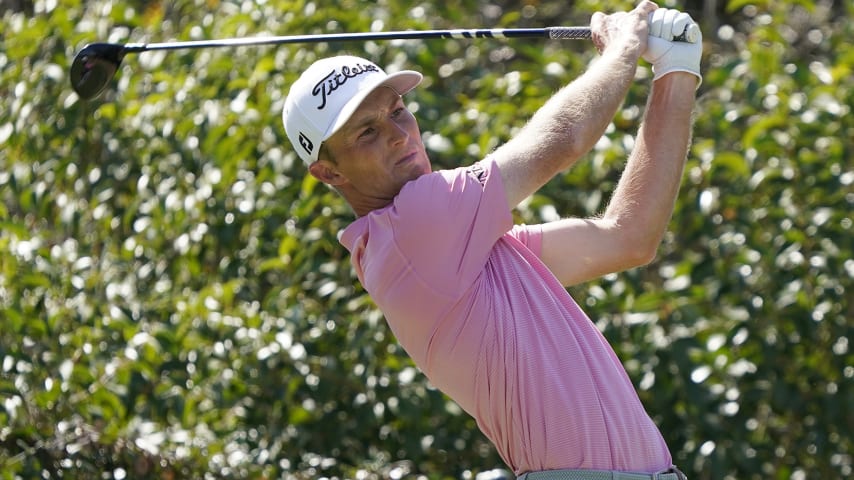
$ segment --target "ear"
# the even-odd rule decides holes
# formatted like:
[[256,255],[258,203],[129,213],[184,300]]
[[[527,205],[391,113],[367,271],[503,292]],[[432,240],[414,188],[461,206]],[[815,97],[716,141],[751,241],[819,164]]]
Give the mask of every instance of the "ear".
[[308,167],[310,174],[322,182],[333,186],[337,186],[346,182],[346,178],[338,171],[334,164],[325,159],[316,161]]

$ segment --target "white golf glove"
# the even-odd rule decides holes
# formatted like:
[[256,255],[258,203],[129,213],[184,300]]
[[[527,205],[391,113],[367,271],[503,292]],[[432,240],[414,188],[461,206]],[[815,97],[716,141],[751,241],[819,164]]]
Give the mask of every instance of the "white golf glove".
[[653,65],[654,81],[667,74],[680,71],[692,73],[698,77],[698,88],[703,79],[700,71],[700,64],[702,52],[702,34],[699,27],[693,20],[689,14],[672,9],[660,8],[652,12],[649,17],[649,33],[647,49],[642,57]]

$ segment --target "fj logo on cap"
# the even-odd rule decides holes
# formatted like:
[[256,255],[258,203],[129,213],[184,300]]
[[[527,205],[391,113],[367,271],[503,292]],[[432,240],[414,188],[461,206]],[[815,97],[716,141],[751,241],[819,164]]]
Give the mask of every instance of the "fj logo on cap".
[[310,154],[312,154],[314,146],[310,139],[302,132],[300,132],[298,139],[301,146]]
[[312,93],[315,97],[320,96],[321,102],[317,109],[321,110],[325,108],[328,96],[343,85],[350,79],[362,74],[369,72],[381,72],[377,66],[370,64],[355,64],[352,66],[343,66],[339,74],[335,69],[317,83],[312,90]]

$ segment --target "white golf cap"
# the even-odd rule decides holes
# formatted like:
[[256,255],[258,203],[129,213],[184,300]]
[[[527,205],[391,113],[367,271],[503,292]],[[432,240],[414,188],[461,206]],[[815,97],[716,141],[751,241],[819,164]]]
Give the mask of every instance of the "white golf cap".
[[416,71],[405,70],[388,75],[377,65],[363,58],[352,56],[337,56],[319,60],[312,64],[297,80],[290,88],[283,110],[283,123],[288,137],[300,157],[308,165],[316,161],[321,144],[341,128],[369,94],[380,86],[388,86],[401,95],[407,93],[421,82],[423,76]]

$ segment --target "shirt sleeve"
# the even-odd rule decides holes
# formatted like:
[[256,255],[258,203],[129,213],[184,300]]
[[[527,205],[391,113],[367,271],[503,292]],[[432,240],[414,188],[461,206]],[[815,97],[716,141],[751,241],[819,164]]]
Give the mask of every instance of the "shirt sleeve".
[[515,238],[528,248],[533,253],[538,257],[541,257],[542,245],[542,239],[543,233],[541,224],[531,225],[521,224],[523,225],[516,225],[507,233],[511,236]]
[[395,241],[402,254],[409,259],[415,272],[428,284],[440,291],[458,292],[460,287],[471,283],[482,270],[496,241],[513,227],[513,221],[498,167],[492,159],[487,158],[471,167],[435,172],[407,184],[394,202]]

